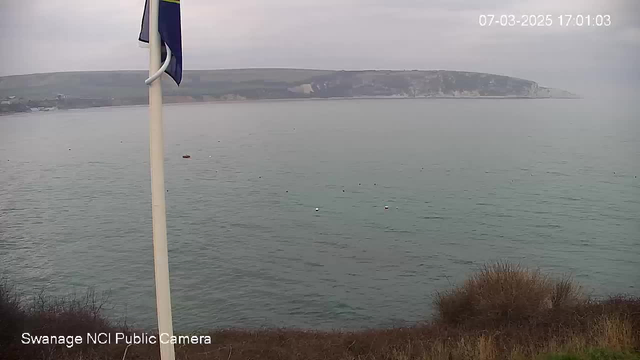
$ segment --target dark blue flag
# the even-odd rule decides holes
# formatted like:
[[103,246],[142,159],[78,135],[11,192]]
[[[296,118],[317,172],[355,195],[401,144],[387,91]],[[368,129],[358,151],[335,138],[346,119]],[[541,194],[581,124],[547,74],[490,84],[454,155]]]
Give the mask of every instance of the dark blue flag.
[[[180,5],[180,0],[159,0],[159,19],[158,27],[162,43],[162,47],[161,64],[165,61],[167,53],[165,46],[170,48],[172,54],[169,66],[165,72],[174,79],[175,83],[179,85],[182,79],[182,57],[181,34]],[[149,0],[146,0],[139,40],[146,43],[149,43]]]

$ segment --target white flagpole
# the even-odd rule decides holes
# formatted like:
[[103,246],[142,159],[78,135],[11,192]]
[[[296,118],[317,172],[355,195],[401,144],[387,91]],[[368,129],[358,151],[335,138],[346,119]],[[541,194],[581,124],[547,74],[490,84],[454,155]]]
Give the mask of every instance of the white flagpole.
[[[158,328],[161,339],[167,342],[173,334],[169,276],[168,252],[166,226],[165,183],[164,185],[164,144],[162,110],[162,94],[161,77],[157,77],[149,86],[150,132],[150,155],[152,190],[152,213],[155,278]],[[150,63],[149,76],[153,75],[161,67],[161,40],[158,30],[159,0],[149,0],[149,29]],[[160,342],[160,354],[162,360],[175,360],[174,344]]]

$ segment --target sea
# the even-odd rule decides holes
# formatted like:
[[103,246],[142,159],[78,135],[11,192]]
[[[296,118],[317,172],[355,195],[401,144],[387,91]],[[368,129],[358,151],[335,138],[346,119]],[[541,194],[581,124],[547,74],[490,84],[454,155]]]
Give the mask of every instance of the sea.
[[[631,101],[491,99],[362,99],[354,100],[279,101],[165,105],[164,109],[167,222],[174,326],[179,331],[199,331],[205,329],[283,327],[324,330],[406,326],[431,318],[434,293],[452,288],[484,264],[505,260],[559,277],[571,276],[594,298],[623,293],[640,296],[640,105]],[[91,289],[109,298],[105,307],[109,317],[137,328],[156,328],[149,154],[148,107],[142,106],[60,111],[0,116],[0,275],[18,286],[23,295],[77,296]]]

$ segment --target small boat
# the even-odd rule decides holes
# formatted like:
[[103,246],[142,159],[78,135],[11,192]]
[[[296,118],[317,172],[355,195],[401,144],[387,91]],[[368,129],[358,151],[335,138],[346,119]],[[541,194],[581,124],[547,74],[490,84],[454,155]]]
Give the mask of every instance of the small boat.
[[189,155],[183,155],[182,158],[186,159],[190,159],[192,157]]

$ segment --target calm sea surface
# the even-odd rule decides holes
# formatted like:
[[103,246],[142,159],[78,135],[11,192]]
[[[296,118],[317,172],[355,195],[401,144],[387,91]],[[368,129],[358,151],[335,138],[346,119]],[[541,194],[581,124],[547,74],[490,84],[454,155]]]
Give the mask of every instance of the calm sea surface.
[[[433,291],[447,288],[485,262],[505,259],[540,268],[555,274],[571,273],[595,295],[624,292],[640,295],[640,106],[631,103],[599,104],[586,100],[356,100],[183,105],[165,107],[168,228],[174,319],[178,331],[220,327],[287,326],[305,328],[358,328],[407,324],[430,317]],[[54,112],[0,117],[0,271],[17,282],[27,294],[42,289],[54,294],[85,291],[89,286],[111,291],[111,315],[142,327],[155,327],[147,107],[136,107]]]

